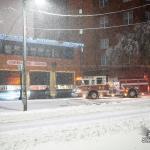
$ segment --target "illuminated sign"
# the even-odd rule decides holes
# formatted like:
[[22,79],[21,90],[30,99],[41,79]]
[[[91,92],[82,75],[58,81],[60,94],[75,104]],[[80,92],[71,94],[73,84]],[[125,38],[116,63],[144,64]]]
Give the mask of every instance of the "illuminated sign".
[[[45,62],[29,61],[27,61],[27,66],[32,66],[37,67],[35,66],[42,67],[46,67],[47,65],[47,63]],[[22,64],[22,61],[20,60],[7,60],[7,65],[17,65],[17,66]]]

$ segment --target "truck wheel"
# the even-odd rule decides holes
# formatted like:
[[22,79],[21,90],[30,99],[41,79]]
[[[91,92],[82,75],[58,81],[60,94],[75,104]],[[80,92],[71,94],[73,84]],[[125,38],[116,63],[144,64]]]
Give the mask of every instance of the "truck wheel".
[[130,98],[134,98],[137,97],[137,93],[135,89],[131,89],[130,91],[129,89],[128,95]]
[[98,97],[98,93],[94,91],[92,91],[91,93],[90,91],[89,97],[92,99],[97,99]]

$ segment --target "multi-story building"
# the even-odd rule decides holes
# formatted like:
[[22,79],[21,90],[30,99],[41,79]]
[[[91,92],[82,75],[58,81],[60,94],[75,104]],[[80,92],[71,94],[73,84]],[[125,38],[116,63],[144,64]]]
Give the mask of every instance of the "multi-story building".
[[83,34],[78,37],[85,45],[84,49],[83,58],[83,74],[90,75],[98,75],[102,74],[111,76],[128,77],[143,77],[144,74],[150,74],[149,63],[150,65],[149,48],[150,50],[149,32],[150,6],[150,2],[147,0],[114,0],[116,1],[108,0],[98,0],[90,1],[92,0],[81,1],[77,1],[69,0],[69,7],[74,14],[80,14],[84,16],[79,18],[79,21],[75,18],[75,22],[79,22],[79,28],[83,28]]
[[[53,62],[57,63],[56,72],[62,72],[73,73],[73,79],[79,75],[106,75],[114,77],[122,77],[126,76],[135,77],[142,77],[145,73],[150,74],[149,64],[150,66],[150,53],[149,51],[150,47],[149,34],[150,5],[149,0],[60,0],[47,0],[47,5],[42,8],[38,8],[32,1],[26,0],[27,22],[28,52],[27,61],[31,64],[27,66],[29,86],[35,84],[32,80],[36,78],[36,83],[38,86],[38,76],[47,76],[47,74],[39,74],[52,71],[51,65]],[[0,34],[5,34],[10,36],[1,35],[0,46],[1,51],[0,58],[1,60],[0,71],[18,71],[16,60],[20,62],[21,58],[21,52],[22,48],[17,48],[18,45],[21,45],[20,38],[11,36],[22,36],[22,19],[22,0],[6,0],[0,2]],[[44,84],[49,81],[49,76],[47,81],[40,81]],[[10,46],[13,42],[17,42],[17,44]],[[61,86],[66,86],[63,82]],[[84,44],[84,47],[80,44]],[[37,89],[33,86],[31,87]]]
[[[27,51],[26,68],[26,75],[20,75],[22,71],[23,51],[23,37],[22,39],[23,31],[23,17],[22,8],[23,8],[21,0],[16,0],[12,1],[8,0],[6,1],[1,1],[0,4],[0,57],[1,61],[0,66],[0,92],[0,97],[4,95],[4,93],[13,90],[19,90],[21,86],[20,85],[22,82],[22,77],[27,79],[26,85],[28,90],[32,91],[32,94],[38,93],[38,97],[43,96],[43,92],[46,92],[52,88],[50,87],[56,88],[60,93],[65,92],[62,94],[68,95],[70,91],[74,85],[74,80],[77,75],[80,74],[80,53],[82,44],[77,42],[65,39],[61,33],[61,32],[56,33],[55,31],[49,32],[44,29],[51,28],[51,20],[54,27],[58,28],[59,24],[58,21],[55,25],[57,18],[53,17],[51,18],[43,16],[39,14],[37,19],[37,9],[32,10],[35,6],[34,1],[26,1],[27,33],[27,46],[26,53]],[[47,6],[46,8],[47,12],[49,8]],[[54,78],[54,71],[56,76]],[[57,14],[59,12],[56,10]],[[50,21],[50,23],[45,21]],[[40,20],[43,19],[43,22]],[[39,29],[42,28],[43,30]]]

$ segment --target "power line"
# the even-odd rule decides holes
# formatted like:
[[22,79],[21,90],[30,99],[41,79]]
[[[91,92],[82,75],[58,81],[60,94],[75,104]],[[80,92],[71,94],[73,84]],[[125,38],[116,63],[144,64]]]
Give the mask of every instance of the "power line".
[[11,32],[16,24],[22,16],[22,15],[19,14],[14,21],[11,26],[7,33],[8,34]]
[[18,10],[12,7],[7,7],[9,8],[2,8],[0,9],[0,13],[6,11],[4,10],[8,11],[9,10],[17,12],[16,11]]
[[114,26],[102,27],[88,28],[84,28],[80,29],[80,28],[67,29],[61,28],[57,29],[43,28],[34,28],[29,27],[27,28],[37,30],[50,31],[77,31],[84,30],[82,31],[91,30],[99,30],[104,29],[102,30],[107,29],[115,28],[124,27],[136,25],[145,24],[150,22],[148,20],[147,22],[143,22],[130,24],[124,25],[118,25]]
[[118,13],[125,12],[125,11],[129,11],[140,8],[145,7],[150,5],[150,4],[144,4],[146,5],[142,5],[135,7],[131,8],[122,10],[110,12],[98,14],[91,14],[87,15],[89,14],[85,15],[84,14],[80,15],[74,15],[68,14],[70,15],[61,14],[51,13],[44,11],[40,10],[30,9],[29,11],[35,12],[47,15],[55,16],[62,17],[94,17],[98,16],[107,15]]

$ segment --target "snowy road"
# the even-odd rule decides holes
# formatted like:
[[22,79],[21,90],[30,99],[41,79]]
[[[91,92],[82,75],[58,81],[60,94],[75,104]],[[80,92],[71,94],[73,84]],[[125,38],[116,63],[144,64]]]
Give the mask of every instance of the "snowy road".
[[[150,128],[150,97],[145,97],[141,98],[131,99],[109,98],[96,100],[74,99],[66,99],[44,100],[32,100],[28,102],[28,107],[29,111],[23,113],[20,108],[22,102],[18,101],[14,101],[0,102],[0,150],[12,150],[10,149],[18,150],[32,150],[37,149],[41,150],[45,148],[42,147],[49,147],[49,148],[53,146],[52,150],[56,150],[61,149],[70,150],[70,146],[73,148],[71,150],[77,149],[96,150],[102,149],[107,150],[114,146],[114,142],[119,142],[123,145],[129,147],[125,147],[125,149],[132,150],[134,149],[139,150],[150,150],[150,143],[144,144],[140,141],[144,135],[141,134],[141,128],[142,126]],[[117,148],[115,144],[115,150],[117,149],[120,150],[120,146]],[[114,141],[114,136],[117,139]],[[108,139],[113,141],[108,142]],[[85,144],[88,142],[89,146]],[[98,140],[100,142],[94,142]],[[81,145],[77,145],[78,142]],[[68,147],[67,149],[67,145],[71,145]],[[129,146],[128,143],[132,144]]]
[[[116,103],[129,102],[127,101],[131,102],[145,100],[150,100],[150,96],[144,96],[146,97],[138,98],[133,98],[135,99],[127,98],[103,98],[95,100],[91,100],[80,98],[70,98],[54,99],[50,99],[32,100],[28,100],[28,108],[29,112],[31,110],[48,109],[64,107],[74,106],[89,105],[103,105],[112,103]],[[18,100],[14,101],[4,101],[0,100],[0,112],[17,111],[21,111],[23,110],[22,101]]]
[[23,121],[19,122],[3,123],[0,126],[0,131],[1,133],[6,131],[23,129],[32,128],[38,128],[42,126],[57,127],[67,125],[71,125],[71,126],[75,125],[90,124],[88,123],[94,124],[92,123],[97,123],[103,120],[114,119],[118,120],[121,119],[129,119],[137,117],[135,118],[140,118],[150,114],[150,109],[145,110],[145,109],[143,110],[123,111],[113,112],[99,112],[82,114],[78,115],[68,116],[59,116],[53,117],[53,116],[46,119],[40,120],[33,120],[35,119],[28,121]]

